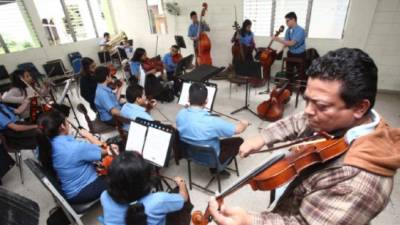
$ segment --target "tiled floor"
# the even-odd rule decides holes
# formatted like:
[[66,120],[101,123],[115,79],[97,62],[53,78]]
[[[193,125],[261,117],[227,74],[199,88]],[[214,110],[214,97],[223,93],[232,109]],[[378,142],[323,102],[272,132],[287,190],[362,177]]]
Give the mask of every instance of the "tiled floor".
[[[8,189],[21,194],[39,203],[40,207],[40,224],[46,224],[46,220],[50,209],[54,207],[54,202],[51,196],[28,169],[24,164],[24,177],[25,183],[21,186],[18,170],[14,167],[2,180],[5,187]],[[248,210],[255,211],[265,210],[269,201],[269,192],[255,192],[251,191],[250,187],[246,186],[225,199],[226,203],[230,205],[240,206]],[[231,99],[229,96],[229,83],[226,81],[215,81],[218,85],[218,90],[214,110],[227,114],[240,107],[244,104],[244,87],[233,86]],[[400,96],[384,94],[379,94],[375,107],[392,126],[396,127],[400,127]],[[384,211],[373,220],[371,224],[380,225],[399,224],[400,214],[398,208],[400,205],[400,178],[396,175],[395,183],[390,202]],[[169,120],[175,122],[175,116],[181,107],[174,102],[165,104],[160,104],[156,107],[168,118],[164,118],[158,110],[153,110],[152,114],[155,119],[162,121]],[[235,117],[249,120],[253,124],[241,136],[245,138],[257,135],[259,125],[266,126],[269,122],[263,122],[249,112],[243,111],[235,115]],[[265,160],[269,155],[261,155],[242,159],[238,158],[238,162],[241,176]],[[196,210],[205,210],[210,195],[195,188],[189,192]],[[168,176],[172,176],[179,175],[187,178],[187,163],[181,160],[181,164],[178,166],[171,162],[169,167],[162,170],[162,173]],[[260,102],[267,99],[267,95],[258,95],[264,88],[250,90],[250,108],[255,109]],[[208,171],[202,168],[194,166],[192,173],[194,174],[194,180],[200,183],[204,183],[208,181],[209,177]],[[88,213],[83,219],[86,224],[99,224],[95,218],[102,213],[101,207],[99,206]],[[294,107],[294,99],[293,97],[285,109],[285,117],[303,109],[304,103],[301,99],[297,108]],[[232,174],[229,178],[222,180],[222,188],[224,189],[239,178]],[[77,97],[74,90],[72,100],[74,105],[84,100]],[[22,153],[24,158],[33,157],[31,151],[26,151]],[[85,124],[83,117],[79,116],[81,123]],[[214,183],[210,188],[217,189]]]

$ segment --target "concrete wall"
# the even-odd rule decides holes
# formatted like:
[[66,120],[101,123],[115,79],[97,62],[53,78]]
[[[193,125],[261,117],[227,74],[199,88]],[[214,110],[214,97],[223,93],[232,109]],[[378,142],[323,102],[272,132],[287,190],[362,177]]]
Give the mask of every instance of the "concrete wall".
[[[344,33],[344,38],[340,40],[332,39],[307,39],[307,46],[316,48],[321,55],[328,51],[342,47],[353,47],[360,48],[368,52],[375,60],[379,69],[379,89],[400,91],[400,53],[400,45],[395,42],[400,40],[400,0],[351,0]],[[234,19],[234,5],[236,5],[238,14],[238,20],[242,22],[243,12],[243,0],[220,0],[216,1],[208,1],[209,7],[206,19],[210,25],[212,32],[208,34],[212,42],[212,56],[214,65],[227,66],[231,60],[231,48],[230,39],[233,33],[232,27]],[[124,31],[133,38],[135,47],[144,47],[150,56],[155,55],[156,35],[150,34],[145,0],[112,0],[116,23],[119,29]],[[189,14],[191,10],[201,11],[201,1],[193,0],[176,0],[180,6],[182,14],[178,16],[167,15],[168,27],[168,35],[158,35],[159,40],[157,54],[163,54],[168,51],[169,46],[174,43],[174,34],[186,36],[188,27],[190,23]],[[268,37],[256,37],[257,46],[266,46],[271,38]],[[185,55],[193,52],[191,41],[186,37],[185,41],[189,48],[182,50]],[[272,70],[278,70],[280,65],[276,62]]]
[[10,73],[15,69],[18,64],[26,62],[33,62],[40,71],[44,72],[42,65],[51,60],[56,59],[61,59],[64,61],[64,65],[71,70],[71,66],[68,59],[67,54],[75,51],[79,51],[83,56],[87,56],[92,58],[96,61],[98,61],[97,53],[99,50],[98,44],[98,39],[92,39],[71,43],[54,46],[50,46],[45,36],[44,30],[41,24],[41,20],[33,2],[33,0],[24,0],[25,5],[32,19],[33,27],[37,34],[39,40],[42,44],[43,48],[33,48],[18,52],[0,55],[0,64],[5,65],[7,69]]

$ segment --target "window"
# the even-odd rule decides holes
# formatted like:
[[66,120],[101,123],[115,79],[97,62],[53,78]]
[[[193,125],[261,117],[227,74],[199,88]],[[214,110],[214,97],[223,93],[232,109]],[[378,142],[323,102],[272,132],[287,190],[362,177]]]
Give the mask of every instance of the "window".
[[0,3],[0,19],[1,23],[0,30],[0,45],[1,47],[0,54],[11,52],[15,52],[31,48],[40,47],[36,34],[33,30],[31,21],[21,0],[8,0],[6,1],[2,0]]
[[[272,36],[277,29],[282,25],[286,25],[284,16],[289,12],[294,11],[297,16],[297,21],[299,25],[306,29],[307,37],[312,38],[324,38],[341,39],[343,32],[349,4],[349,0],[243,0],[244,19],[251,19],[253,23],[252,31],[258,36]],[[273,28],[271,30],[271,23]]]
[[88,4],[88,2],[84,0],[64,0],[66,7],[70,20],[70,24],[75,33],[77,41],[84,40],[97,37],[96,36],[96,32],[95,34],[94,26],[89,9]]
[[152,34],[158,33],[156,34],[167,34],[167,25],[166,16],[165,12],[163,8],[163,4],[162,0],[147,0],[148,16],[149,14],[150,28]]
[[35,5],[41,19],[42,23],[45,33],[50,45],[55,45],[68,43],[73,42],[73,39],[71,27],[68,25],[66,16],[62,5],[60,1],[56,0],[34,0]]
[[309,30],[308,37],[313,38],[327,38],[342,39],[343,33],[349,2],[348,0],[319,0],[317,1],[313,1],[310,26]]
[[101,36],[106,32],[113,33],[115,33],[112,20],[111,13],[108,6],[109,3],[108,0],[89,0],[90,4],[93,14],[93,16],[95,23],[98,35]]
[[260,36],[266,36],[270,35],[271,29],[271,21],[272,17],[264,15],[271,15],[272,13],[272,5],[273,1],[271,0],[244,0],[244,19],[250,19],[252,22],[252,29],[255,35]]

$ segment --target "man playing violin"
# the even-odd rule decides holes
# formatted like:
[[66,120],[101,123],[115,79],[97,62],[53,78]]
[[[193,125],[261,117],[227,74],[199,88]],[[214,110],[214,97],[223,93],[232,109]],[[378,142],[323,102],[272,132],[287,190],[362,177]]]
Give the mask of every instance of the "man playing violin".
[[179,46],[175,45],[172,45],[170,49],[170,52],[165,54],[163,58],[163,63],[167,73],[167,77],[169,81],[173,80],[173,76],[178,62],[182,59],[182,55],[180,54],[180,50]]
[[309,136],[317,131],[324,131],[336,136],[343,137],[349,147],[345,153],[334,159],[322,164],[317,164],[303,171],[289,185],[271,212],[250,213],[240,208],[232,208],[223,204],[219,205],[213,198],[210,202],[210,212],[218,225],[235,224],[242,225],[259,224],[367,224],[384,209],[388,202],[393,185],[393,177],[396,171],[400,166],[400,129],[391,128],[373,108],[377,89],[377,68],[373,60],[365,53],[358,49],[342,48],[328,53],[319,59],[314,60],[307,73],[309,77],[304,97],[306,102],[305,112],[283,119],[263,129],[260,136],[247,140],[241,145],[239,155],[245,157],[258,151],[265,145],[270,146],[277,142],[290,141],[303,137]]

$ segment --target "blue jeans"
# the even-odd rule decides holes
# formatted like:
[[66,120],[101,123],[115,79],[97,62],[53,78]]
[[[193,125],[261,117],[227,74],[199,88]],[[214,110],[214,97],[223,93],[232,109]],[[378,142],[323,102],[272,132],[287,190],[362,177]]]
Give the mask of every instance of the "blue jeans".
[[97,179],[85,187],[74,197],[68,200],[69,203],[74,204],[87,203],[95,200],[99,198],[100,198],[101,193],[106,189],[106,184],[103,178],[101,177],[97,177]]

